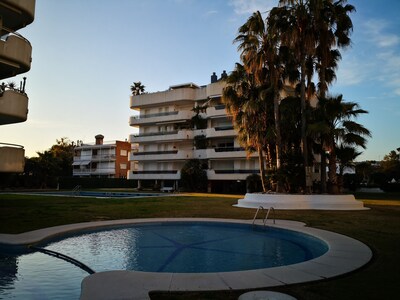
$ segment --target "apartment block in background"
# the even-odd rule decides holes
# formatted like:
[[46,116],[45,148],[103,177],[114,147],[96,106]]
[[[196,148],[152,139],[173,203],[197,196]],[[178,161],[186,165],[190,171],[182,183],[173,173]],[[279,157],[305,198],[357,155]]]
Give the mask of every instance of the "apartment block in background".
[[[35,0],[1,0],[0,3],[0,125],[12,124],[26,121],[28,112],[28,96],[25,91],[25,78],[19,83],[14,83],[11,77],[28,72],[31,67],[31,60],[32,48],[30,42],[16,31],[30,24],[34,21],[35,7]],[[7,143],[7,141],[0,141],[0,172],[23,172],[25,160],[25,152],[23,146]]]
[[[244,190],[247,176],[259,172],[257,154],[247,157],[246,152],[240,146],[236,138],[236,133],[221,100],[222,91],[224,84],[214,73],[211,77],[211,83],[202,87],[192,83],[172,86],[166,91],[131,96],[130,107],[136,114],[130,118],[130,125],[137,129],[138,133],[130,135],[129,142],[140,145],[137,152],[132,151],[130,156],[131,166],[128,179],[134,179],[139,181],[139,187],[150,187],[157,185],[163,188],[169,188],[178,189],[181,169],[189,159],[200,159],[207,166],[208,190],[214,192],[231,192]],[[220,77],[226,76],[225,70]]]
[[126,178],[130,169],[129,157],[131,150],[131,144],[126,141],[122,141],[104,142],[104,136],[100,134],[95,136],[95,143],[84,143],[74,148],[73,169],[73,176],[83,177]]

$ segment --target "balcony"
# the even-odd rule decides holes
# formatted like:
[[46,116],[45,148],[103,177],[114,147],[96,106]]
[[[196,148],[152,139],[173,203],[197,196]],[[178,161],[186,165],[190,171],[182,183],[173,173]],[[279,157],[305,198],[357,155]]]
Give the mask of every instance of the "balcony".
[[259,174],[259,170],[254,170],[241,169],[237,170],[207,170],[207,174],[208,180],[246,180],[247,177],[252,174]]
[[180,171],[176,170],[165,170],[161,171],[155,170],[153,171],[130,171],[128,174],[128,179],[141,180],[179,180],[180,178]]
[[191,111],[175,111],[171,112],[168,112],[152,114],[145,115],[135,116],[130,117],[130,126],[137,126],[145,124],[147,125],[151,124],[164,123],[176,123],[176,122],[189,120],[193,117],[193,112]]
[[[246,152],[243,148],[239,147],[220,147],[222,148],[202,149],[198,150],[194,150],[194,158],[199,159],[229,159],[244,158],[248,157]],[[257,157],[257,153],[254,153],[249,156],[252,157]]]
[[157,132],[140,134],[136,134],[130,135],[129,140],[131,143],[135,143],[158,142],[173,141],[188,140],[193,139],[193,132],[192,130],[188,130],[183,130],[167,131],[161,132]]
[[158,160],[156,161],[173,160],[184,160],[193,158],[193,152],[190,150],[171,150],[169,151],[155,151],[141,152],[131,153],[131,156],[130,160],[133,161],[153,161]]
[[208,107],[206,110],[207,119],[208,118],[214,118],[218,117],[225,116],[227,115],[225,107],[225,105],[221,104],[222,105],[217,105],[212,107]]
[[[34,18],[35,10],[35,0],[2,0],[0,3],[0,14],[2,17],[3,26],[15,31],[24,27],[28,25],[33,22]],[[4,33],[2,31],[2,36]]]
[[20,173],[24,171],[25,159],[25,152],[23,146],[17,145],[12,144],[0,143],[0,172]]
[[2,95],[0,90],[0,125],[16,123],[23,122],[27,120],[28,108],[28,98],[25,94],[18,91],[10,90],[5,90]]
[[0,79],[11,77],[29,71],[31,64],[31,57],[32,49],[31,44],[27,40],[20,36],[14,35],[9,35],[6,40],[0,39]]
[[162,104],[181,102],[187,102],[194,103],[197,93],[198,89],[194,88],[181,88],[159,92],[147,94],[143,94],[136,96],[130,96],[130,109],[136,109],[148,106],[152,106]]

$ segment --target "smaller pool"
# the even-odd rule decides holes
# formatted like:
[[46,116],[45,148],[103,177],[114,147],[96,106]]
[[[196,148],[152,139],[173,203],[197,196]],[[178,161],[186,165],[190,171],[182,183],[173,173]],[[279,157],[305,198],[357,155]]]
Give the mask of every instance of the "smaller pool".
[[289,230],[276,228],[253,227],[247,224],[242,224],[207,222],[167,222],[165,223],[145,223],[81,234],[48,244],[44,248],[65,254],[82,262],[96,271],[117,270],[129,270],[149,272],[192,273],[225,272],[267,268],[298,263],[309,260],[322,255],[328,250],[328,246],[321,240],[306,234]]

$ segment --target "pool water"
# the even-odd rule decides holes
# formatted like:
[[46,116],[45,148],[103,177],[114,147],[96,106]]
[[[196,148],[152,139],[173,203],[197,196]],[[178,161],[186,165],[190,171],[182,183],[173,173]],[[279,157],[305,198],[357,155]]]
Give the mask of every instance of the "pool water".
[[[109,270],[132,270],[150,272],[176,272],[181,273],[226,272],[275,267],[303,262],[322,255],[329,249],[323,241],[305,234],[282,229],[257,227],[253,229],[251,225],[241,224],[206,222],[167,222],[165,223],[147,223],[82,233],[59,240],[55,240],[41,247],[62,253],[77,259],[97,272]],[[10,265],[0,272],[0,299],[79,299],[81,280],[88,274],[77,267],[68,263],[41,253],[32,253],[18,256],[0,257],[0,265]],[[39,296],[29,297],[29,293]]]

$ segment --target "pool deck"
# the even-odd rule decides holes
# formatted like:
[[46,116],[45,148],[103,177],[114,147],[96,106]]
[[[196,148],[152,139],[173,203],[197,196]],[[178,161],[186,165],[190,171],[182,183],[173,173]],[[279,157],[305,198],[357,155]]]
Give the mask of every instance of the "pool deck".
[[[372,257],[372,252],[366,245],[352,238],[339,234],[314,228],[306,227],[304,223],[284,220],[277,220],[275,225],[268,219],[268,226],[288,229],[310,234],[325,241],[329,247],[328,252],[317,258],[304,262],[285,266],[244,271],[212,273],[160,273],[129,271],[121,270],[101,272],[88,276],[82,281],[81,300],[94,299],[100,300],[104,299],[111,300],[134,299],[150,299],[149,291],[202,291],[263,288],[321,280],[338,276],[356,270],[369,262]],[[138,219],[92,222],[53,227],[15,235],[5,234],[0,234],[0,244],[12,246],[22,246],[32,244],[64,233],[94,228],[149,222],[188,221],[226,222],[247,224],[251,224],[253,220],[244,220],[201,218],[182,218],[176,219],[162,218],[154,219]],[[257,225],[262,225],[262,220],[257,220]]]

